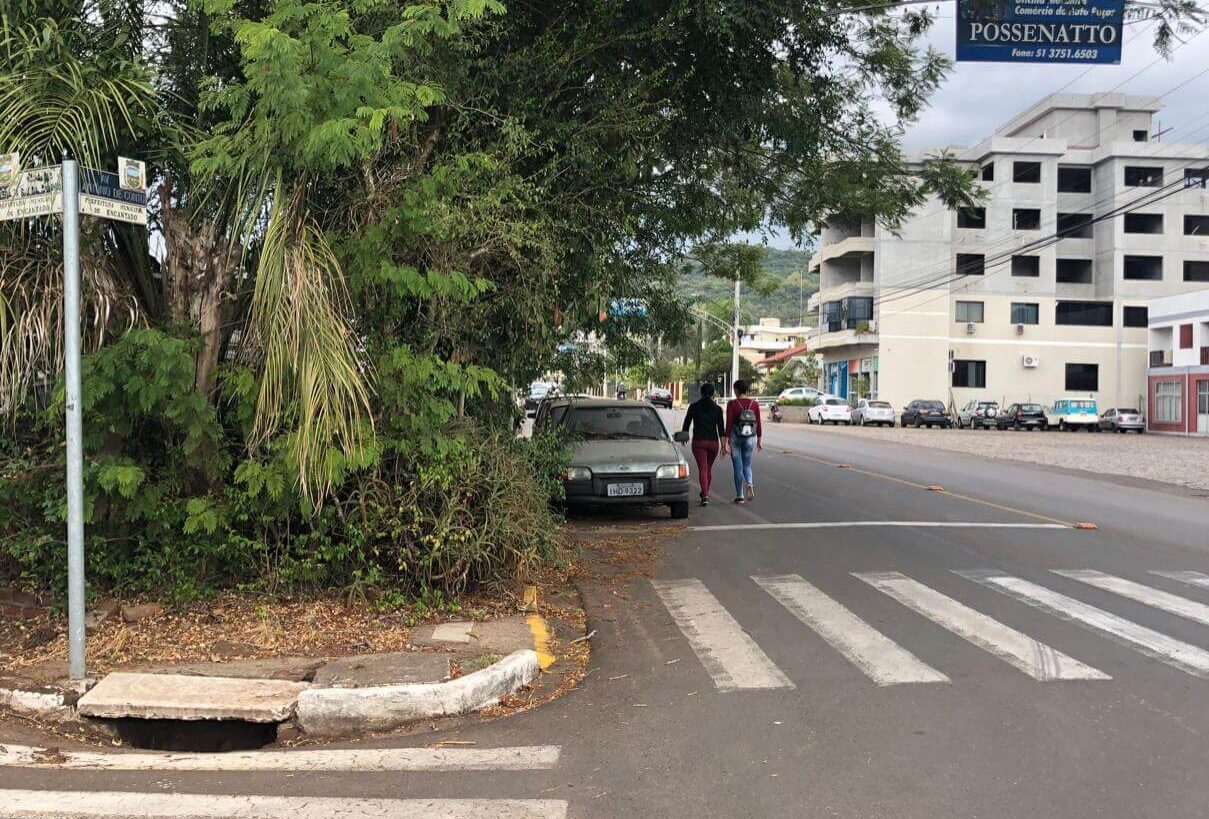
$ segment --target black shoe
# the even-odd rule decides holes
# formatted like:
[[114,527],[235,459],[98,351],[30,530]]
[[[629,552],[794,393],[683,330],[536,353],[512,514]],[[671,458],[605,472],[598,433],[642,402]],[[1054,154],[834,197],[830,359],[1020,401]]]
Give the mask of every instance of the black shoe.
[[741,497],[737,497],[733,500],[735,504],[743,504],[747,503],[747,502],[746,498]]
[[708,496],[702,496],[700,499],[700,505],[704,507],[704,506],[708,506],[710,502]]

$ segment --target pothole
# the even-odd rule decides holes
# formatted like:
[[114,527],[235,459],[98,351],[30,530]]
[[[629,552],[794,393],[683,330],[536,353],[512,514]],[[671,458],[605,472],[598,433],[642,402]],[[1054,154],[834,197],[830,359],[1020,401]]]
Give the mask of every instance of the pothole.
[[277,724],[229,720],[214,720],[192,721],[156,719],[122,718],[104,720],[126,744],[139,749],[186,752],[215,752],[255,750],[276,742]]

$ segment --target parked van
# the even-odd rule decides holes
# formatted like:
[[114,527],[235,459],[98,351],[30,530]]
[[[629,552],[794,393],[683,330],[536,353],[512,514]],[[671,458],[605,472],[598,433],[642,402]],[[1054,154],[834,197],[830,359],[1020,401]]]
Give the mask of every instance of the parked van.
[[1064,398],[1055,400],[1048,416],[1048,422],[1051,428],[1056,425],[1061,431],[1074,430],[1082,428],[1092,431],[1100,431],[1099,416],[1096,400],[1088,398]]

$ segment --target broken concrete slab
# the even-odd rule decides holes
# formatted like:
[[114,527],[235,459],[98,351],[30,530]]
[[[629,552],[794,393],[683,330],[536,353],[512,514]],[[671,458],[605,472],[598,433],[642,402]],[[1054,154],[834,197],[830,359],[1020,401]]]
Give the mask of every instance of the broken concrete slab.
[[420,683],[438,683],[451,678],[450,659],[448,654],[404,652],[362,655],[334,660],[317,671],[314,677],[314,687],[323,688],[337,687],[344,688],[360,688],[372,686]]
[[432,629],[431,638],[433,642],[462,643],[469,643],[472,638],[473,622],[454,622],[437,625]]
[[510,618],[475,623],[472,642],[478,652],[505,655],[525,649],[533,649],[534,640],[531,630],[524,617],[512,617]]
[[307,687],[305,683],[277,680],[115,672],[107,676],[79,700],[77,707],[81,715],[103,718],[129,718],[195,721],[204,720],[239,720],[262,723],[286,721],[293,716],[299,696]]

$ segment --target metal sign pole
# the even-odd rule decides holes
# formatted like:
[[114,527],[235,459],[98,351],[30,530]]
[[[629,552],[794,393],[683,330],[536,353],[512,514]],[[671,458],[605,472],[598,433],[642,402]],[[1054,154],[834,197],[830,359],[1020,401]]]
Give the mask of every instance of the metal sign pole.
[[64,289],[64,330],[68,552],[68,600],[69,672],[71,680],[82,680],[86,675],[85,652],[85,602],[83,474],[81,383],[79,199],[79,169],[76,160],[65,159],[62,164]]

